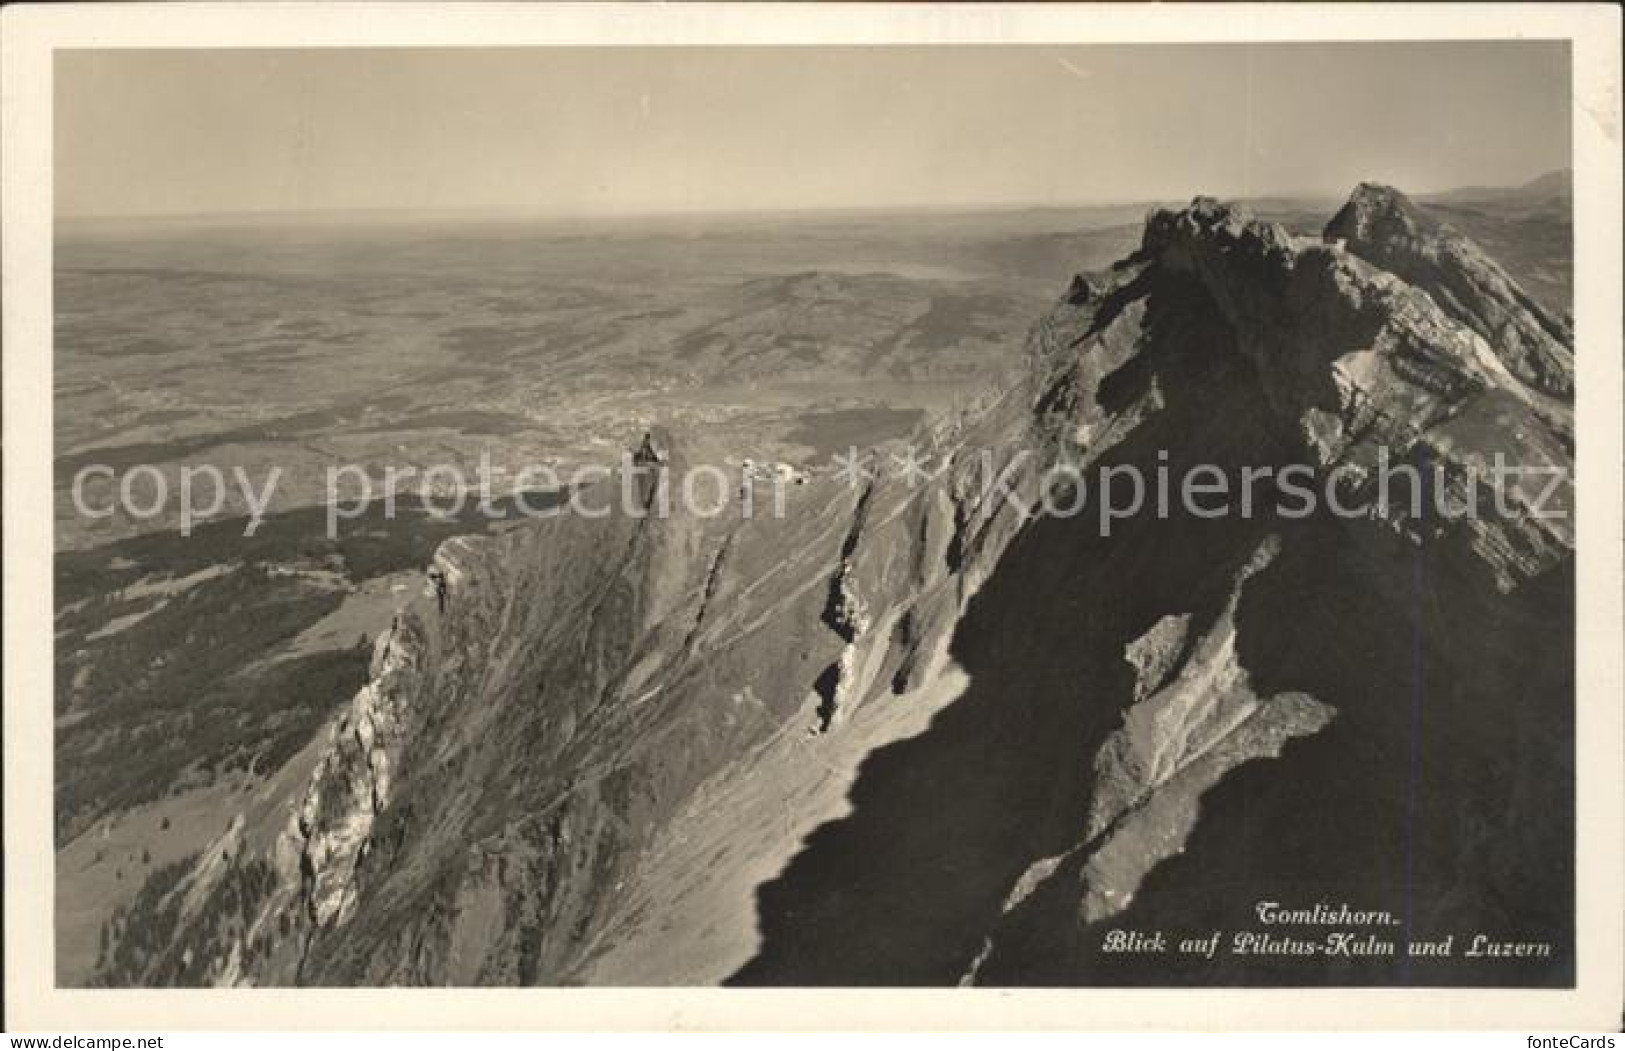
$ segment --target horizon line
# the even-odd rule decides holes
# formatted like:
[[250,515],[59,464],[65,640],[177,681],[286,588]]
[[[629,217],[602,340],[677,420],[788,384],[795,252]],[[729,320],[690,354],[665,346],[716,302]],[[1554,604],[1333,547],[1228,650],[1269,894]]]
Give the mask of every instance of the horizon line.
[[[84,224],[198,224],[241,222],[309,222],[315,225],[341,225],[347,220],[370,220],[374,222],[503,220],[568,224],[658,220],[662,221],[915,214],[920,215],[1096,210],[1160,206],[1181,201],[1181,197],[1062,201],[972,201],[937,203],[894,203],[874,205],[818,205],[807,207],[580,212],[568,213],[521,208],[485,207],[342,207],[299,209],[251,209],[220,211],[138,213],[77,213],[53,215],[53,223]],[[1321,202],[1343,198],[1364,180],[1356,180],[1347,191],[1313,190],[1270,190],[1244,194],[1191,194],[1238,202],[1259,201]],[[1501,185],[1473,184],[1418,191],[1395,187],[1412,196],[1426,198],[1470,191],[1516,191],[1554,175],[1573,172],[1567,165],[1541,173],[1521,182]]]

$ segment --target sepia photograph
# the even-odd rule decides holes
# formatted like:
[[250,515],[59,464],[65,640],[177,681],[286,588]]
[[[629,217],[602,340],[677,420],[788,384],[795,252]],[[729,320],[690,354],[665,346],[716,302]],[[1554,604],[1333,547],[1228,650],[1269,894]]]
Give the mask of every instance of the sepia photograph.
[[[490,990],[923,990],[1444,991],[1578,995],[1597,956],[1620,974],[1618,18],[1609,14],[1611,81],[1586,120],[1577,29],[1466,34],[1134,37],[1074,6],[1070,31],[946,43],[900,35],[696,39],[668,10],[617,38],[563,37],[543,4],[511,39],[488,17],[482,39],[128,40],[67,37],[37,59],[43,181],[25,200],[8,164],[7,208],[42,232],[25,380],[17,254],[7,243],[6,458],[7,966],[81,1001],[140,990]],[[1577,134],[1613,136],[1591,191]],[[24,864],[49,908],[12,915]],[[6,152],[23,137],[8,79]]]

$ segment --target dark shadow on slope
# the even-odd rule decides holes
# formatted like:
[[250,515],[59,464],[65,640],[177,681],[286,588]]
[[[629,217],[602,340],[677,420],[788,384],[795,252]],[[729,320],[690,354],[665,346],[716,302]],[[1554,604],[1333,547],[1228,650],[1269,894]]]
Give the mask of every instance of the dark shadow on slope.
[[[1228,591],[1230,576],[1269,528],[1266,522],[1147,514],[1103,537],[1094,516],[1037,519],[1020,533],[972,603],[951,644],[952,657],[970,676],[970,685],[920,736],[878,749],[863,763],[850,795],[852,814],[818,828],[782,873],[757,891],[763,942],[759,954],[730,979],[731,984],[950,985],[969,969],[1012,884],[1033,861],[1068,847],[1079,838],[1088,809],[1092,758],[1129,698],[1133,679],[1122,648],[1168,611],[1195,611],[1198,625],[1212,619]],[[1254,428],[1267,416],[1254,398],[1258,383],[1238,363],[1204,297],[1168,282],[1149,304],[1147,351],[1152,364],[1140,381],[1146,390],[1156,375],[1168,405],[1108,459],[1138,465],[1152,478],[1159,448],[1172,449],[1171,470],[1196,462],[1267,463],[1277,459],[1272,440]]]
[[[1504,597],[1401,541],[1381,553],[1352,539],[1349,523],[1136,518],[1103,538],[1094,519],[1034,521],[1015,540],[958,627],[950,650],[972,683],[919,737],[876,750],[864,763],[850,795],[851,815],[818,828],[784,871],[757,891],[763,946],[731,984],[951,985],[995,934],[977,980],[992,985],[1565,985],[1573,979],[1573,575],[1570,563]],[[1202,816],[1183,853],[1154,867],[1129,910],[1093,928],[1079,928],[1076,863],[1063,868],[1010,916],[1001,916],[1005,894],[1033,861],[1071,849],[1083,835],[1093,757],[1128,701],[1131,682],[1122,647],[1166,613],[1193,612],[1192,633],[1203,631],[1227,592],[1233,570],[1268,531],[1283,535],[1282,555],[1248,585],[1237,616],[1240,654],[1260,696],[1302,690],[1337,708],[1337,719],[1322,733],[1289,743],[1280,758],[1247,762],[1201,799]],[[1101,385],[1125,405],[1156,380],[1168,405],[1107,459],[1154,471],[1157,448],[1170,448],[1173,475],[1197,460],[1233,467],[1280,462],[1275,442],[1255,429],[1266,416],[1253,378],[1239,372],[1202,297],[1161,280],[1147,310],[1147,355]],[[1396,956],[1340,958],[1120,956],[1098,951],[1104,932],[1119,927],[1197,937],[1257,928],[1253,908],[1260,901],[1392,910]],[[1512,959],[1465,956],[1478,933],[1494,941],[1551,942],[1552,956]],[[1455,939],[1450,960],[1409,959],[1402,952],[1405,937]],[[1272,932],[1318,938],[1324,928]]]

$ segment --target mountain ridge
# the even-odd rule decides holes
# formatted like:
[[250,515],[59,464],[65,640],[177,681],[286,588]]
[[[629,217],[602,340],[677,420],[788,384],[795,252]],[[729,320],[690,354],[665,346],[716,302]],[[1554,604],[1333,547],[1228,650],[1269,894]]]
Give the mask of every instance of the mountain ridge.
[[[1561,793],[1526,780],[1553,743],[1509,737],[1565,686],[1545,648],[1496,652],[1504,636],[1563,624],[1562,595],[1573,570],[1573,532],[1534,515],[1535,492],[1515,487],[1510,510],[1461,521],[1391,509],[1349,521],[1135,519],[1115,535],[1032,510],[1056,464],[1134,467],[1300,463],[1369,497],[1382,453],[1443,469],[1457,498],[1479,485],[1473,470],[1509,451],[1560,468],[1572,462],[1572,339],[1471,242],[1429,223],[1391,188],[1362,186],[1320,239],[1300,237],[1208,197],[1148,216],[1139,249],[1107,271],[1079,277],[1028,339],[1027,368],[960,417],[932,420],[915,435],[938,469],[921,485],[882,475],[856,488],[826,475],[794,491],[785,519],[647,515],[685,463],[681,438],[647,439],[637,510],[592,521],[568,514],[493,537],[448,541],[434,558],[447,595],[417,598],[376,645],[372,679],[333,724],[275,837],[247,844],[240,824],[189,874],[156,953],[102,972],[108,984],[557,984],[612,978],[632,946],[689,945],[643,981],[826,984],[1074,983],[1103,978],[1085,934],[1157,897],[1188,844],[1234,865],[1201,816],[1240,784],[1266,784],[1331,739],[1353,755],[1384,754],[1404,740],[1406,708],[1376,703],[1410,673],[1395,642],[1426,613],[1443,625],[1415,644],[1506,723],[1482,728],[1448,682],[1438,717],[1473,728],[1436,761],[1453,776],[1506,755],[1526,800],[1501,813],[1495,788],[1463,793],[1463,804],[1516,855],[1504,876],[1457,869],[1484,846],[1441,814],[1426,817],[1427,848],[1405,833],[1423,879],[1471,901],[1542,894],[1558,926],[1566,899],[1534,865],[1547,830],[1526,826],[1531,806],[1562,814]],[[784,864],[754,888],[754,916],[720,946],[673,913],[649,914],[667,887],[750,867],[751,845]],[[1381,642],[1351,682],[1372,687],[1367,699],[1304,665],[1291,629],[1327,581],[1353,624]],[[1373,823],[1405,815],[1405,772],[1342,788],[1329,805]],[[761,836],[685,861],[671,830],[703,840],[725,826]],[[792,829],[796,797],[846,796],[848,810]],[[750,798],[771,812],[694,812],[702,798]],[[1563,959],[1526,969],[1533,982],[1563,982]],[[1360,985],[1389,980],[1375,965],[1334,973]],[[1357,886],[1388,849],[1335,876]],[[895,712],[913,700],[930,705],[905,731]],[[1484,981],[1471,970],[1438,981]]]

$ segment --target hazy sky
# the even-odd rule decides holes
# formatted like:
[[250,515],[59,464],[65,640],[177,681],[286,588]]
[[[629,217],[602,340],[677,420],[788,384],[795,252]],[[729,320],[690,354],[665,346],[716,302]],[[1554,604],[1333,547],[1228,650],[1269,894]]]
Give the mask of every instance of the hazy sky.
[[370,209],[409,209],[573,215],[980,204],[1061,204],[1298,192],[1341,194],[1368,177],[1420,192],[1468,184],[1513,184],[1570,163],[1568,47],[1560,42],[1312,45],[1137,45],[827,49],[672,49],[88,51],[58,53],[56,72],[56,207],[62,216]]

